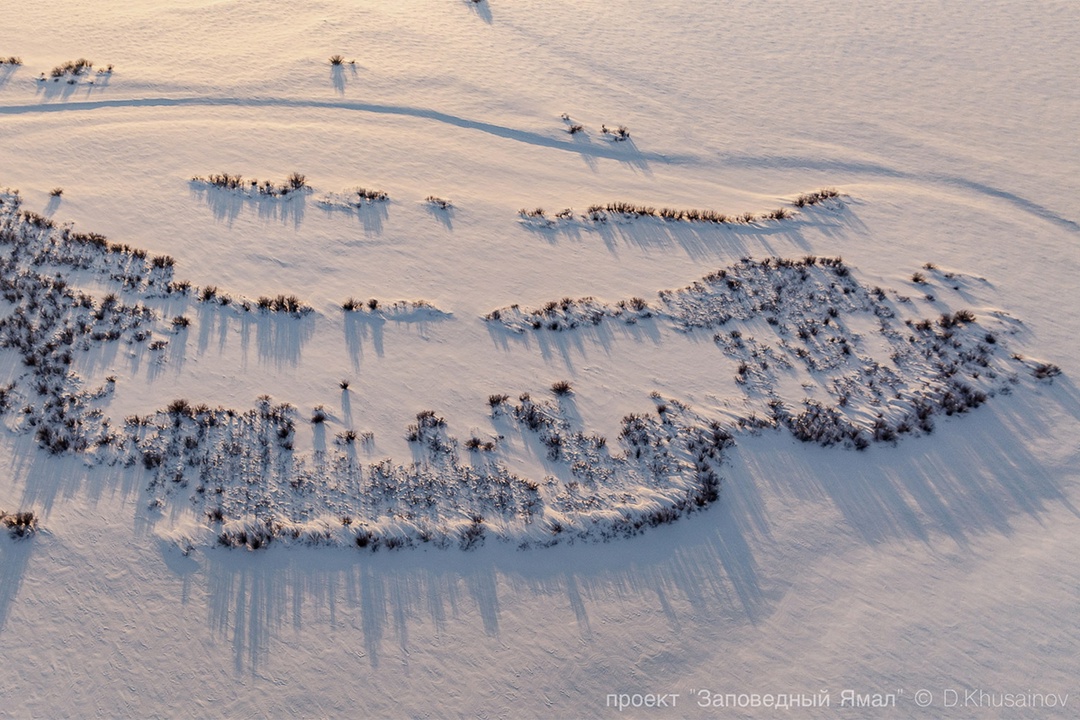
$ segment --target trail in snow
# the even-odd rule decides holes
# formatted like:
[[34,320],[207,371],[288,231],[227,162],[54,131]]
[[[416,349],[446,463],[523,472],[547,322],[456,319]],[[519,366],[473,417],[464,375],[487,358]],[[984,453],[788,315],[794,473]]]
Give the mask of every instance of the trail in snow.
[[913,173],[883,164],[874,162],[816,158],[794,155],[767,155],[723,154],[720,158],[724,165],[754,168],[775,168],[826,171],[836,173],[885,177],[935,185],[945,185],[969,191],[992,199],[1004,201],[1024,212],[1071,232],[1080,232],[1080,223],[1063,216],[1037,202],[1013,192],[970,178],[942,173]]
[[[561,140],[539,133],[471,119],[428,108],[397,105],[272,97],[252,98],[226,97],[154,97],[0,106],[0,114],[13,115],[90,111],[99,109],[185,107],[228,107],[249,108],[268,107],[340,110],[423,119],[532,145],[590,157],[612,159],[646,167],[649,162],[675,166],[704,165],[705,157],[641,151],[632,141],[615,146]],[[1024,212],[1071,232],[1080,233],[1080,224],[1029,198],[975,179],[942,173],[913,173],[880,163],[816,158],[794,155],[756,155],[724,153],[716,157],[723,165],[761,168],[806,169],[893,178],[929,184],[950,186],[1008,203]]]
[[398,105],[265,97],[260,98],[212,97],[158,97],[66,102],[62,104],[41,104],[0,106],[0,113],[9,115],[41,113],[72,112],[117,108],[197,107],[270,107],[341,110],[425,119],[465,129],[475,130],[508,139],[537,146],[601,158],[615,159],[625,162],[653,162],[677,165],[695,164],[701,160],[692,156],[681,156],[639,151],[632,142],[619,143],[619,149],[611,146],[566,142],[538,133],[465,118],[431,109]]

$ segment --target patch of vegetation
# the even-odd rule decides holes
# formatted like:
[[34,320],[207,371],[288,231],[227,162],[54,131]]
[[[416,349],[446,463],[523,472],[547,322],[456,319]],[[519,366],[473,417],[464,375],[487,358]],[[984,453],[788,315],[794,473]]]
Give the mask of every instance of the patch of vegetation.
[[820,204],[828,200],[839,198],[840,192],[834,188],[824,188],[813,192],[799,195],[792,203],[795,207],[800,208]]
[[256,307],[261,311],[273,313],[286,313],[298,317],[311,312],[312,308],[308,305],[304,303],[295,295],[288,295],[281,294],[274,296],[260,296],[256,301]]
[[67,75],[78,76],[89,72],[93,66],[93,62],[83,58],[72,61],[68,61],[51,69],[49,73],[50,77],[57,79],[61,78]]
[[601,130],[602,134],[609,137],[614,141],[625,141],[629,139],[630,135],[629,131],[626,126],[620,125],[614,128],[610,128],[606,125],[602,125]]
[[[729,214],[707,209],[684,209],[646,205],[620,201],[588,206],[584,214],[576,215],[572,208],[566,208],[555,214],[554,219],[549,218],[544,208],[522,209],[518,213],[526,224],[537,227],[554,227],[561,223],[568,224],[578,222],[588,225],[608,222],[613,219],[629,220],[647,218],[656,218],[664,221],[721,224],[750,224],[760,221],[784,221],[794,217],[795,213],[783,207],[758,214],[751,213]],[[822,191],[800,196],[801,207],[823,201]]]
[[0,510],[0,525],[4,526],[12,538],[23,538],[34,534],[38,528],[38,519],[35,513],[31,511],[21,511],[9,514]]
[[572,394],[572,384],[564,380],[555,382],[551,387],[552,392],[557,396],[566,396]]
[[1044,363],[1039,363],[1033,368],[1032,372],[1034,377],[1039,380],[1048,380],[1061,375],[1062,373],[1060,367],[1054,364]]
[[[431,409],[420,412],[406,430],[413,456],[406,462],[358,458],[374,450],[374,435],[339,428],[334,442],[307,456],[292,452],[298,421],[296,409],[263,396],[246,411],[198,405],[180,397],[156,412],[128,418],[116,428],[97,409],[114,382],[89,389],[73,370],[79,353],[115,340],[157,346],[154,333],[170,324],[143,303],[190,290],[172,278],[172,266],[140,251],[23,211],[13,193],[0,193],[0,295],[7,304],[0,316],[0,341],[25,367],[0,393],[0,409],[8,426],[33,435],[43,451],[145,470],[144,500],[149,508],[188,506],[204,518],[207,542],[256,551],[276,543],[352,546],[371,551],[421,546],[470,548],[492,539],[530,546],[631,536],[709,506],[719,498],[724,455],[739,433],[784,427],[803,441],[859,448],[933,431],[935,417],[967,413],[1022,380],[1003,358],[1016,327],[997,311],[950,310],[934,318],[921,318],[893,292],[863,284],[841,258],[745,258],[682,288],[608,303],[592,298],[564,298],[531,310],[501,307],[486,318],[516,332],[569,331],[607,321],[665,323],[672,331],[714,336],[718,368],[728,361],[749,401],[764,405],[720,419],[699,415],[677,399],[652,394],[652,411],[627,414],[612,441],[579,426],[571,404],[557,396],[574,392],[569,382],[554,383],[549,398],[488,396],[494,433],[471,429],[458,442],[448,421]],[[549,468],[542,477],[519,477],[498,451],[504,436],[525,443]],[[342,307],[391,319],[434,310],[421,300],[388,304],[350,299]],[[783,376],[801,366],[819,380],[815,396],[789,402],[779,396]],[[96,296],[74,289],[65,278],[74,270],[115,287]],[[1055,365],[1030,363],[1026,368],[1040,380],[1061,374]],[[267,296],[257,305],[294,311],[300,300],[276,302]],[[316,426],[331,421],[329,411],[318,405],[310,416]],[[199,290],[219,313],[224,292]],[[889,359],[874,359],[870,347],[884,347]]]
[[254,198],[285,198],[309,189],[306,178],[302,173],[292,172],[284,182],[276,184],[268,180],[246,179],[241,175],[224,173],[205,176],[194,176],[191,181],[194,184],[235,192]]
[[367,207],[388,202],[390,198],[388,192],[364,187],[358,187],[342,193],[327,193],[316,202],[321,206],[329,210],[339,209],[350,210],[362,210]]

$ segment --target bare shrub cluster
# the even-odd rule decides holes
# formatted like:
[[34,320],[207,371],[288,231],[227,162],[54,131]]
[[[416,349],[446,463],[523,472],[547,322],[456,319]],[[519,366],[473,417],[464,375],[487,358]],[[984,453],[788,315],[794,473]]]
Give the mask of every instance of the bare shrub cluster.
[[820,204],[828,200],[838,198],[840,195],[839,191],[834,188],[824,188],[813,192],[799,195],[792,203],[795,207],[801,208],[814,205]]
[[5,526],[11,538],[22,538],[31,535],[37,531],[38,527],[38,519],[35,513],[31,511],[21,511],[9,514],[0,510],[0,525]]
[[306,177],[298,172],[293,172],[284,182],[276,184],[268,180],[246,179],[240,174],[233,175],[226,173],[192,177],[191,182],[198,185],[203,185],[220,189],[239,192],[253,196],[273,198],[284,198],[308,188]]

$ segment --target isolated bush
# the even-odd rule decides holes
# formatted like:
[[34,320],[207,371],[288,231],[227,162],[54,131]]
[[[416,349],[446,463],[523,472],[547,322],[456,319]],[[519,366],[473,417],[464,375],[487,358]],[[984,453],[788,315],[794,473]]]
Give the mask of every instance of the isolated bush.
[[553,393],[558,396],[565,396],[572,393],[572,385],[567,381],[556,381],[551,387]]
[[38,520],[36,515],[31,511],[22,511],[11,514],[6,514],[0,510],[0,524],[7,528],[11,537],[16,538],[23,538],[36,532],[38,525]]
[[1041,363],[1034,367],[1032,372],[1035,378],[1041,380],[1051,379],[1052,378],[1061,375],[1061,368],[1055,364]]

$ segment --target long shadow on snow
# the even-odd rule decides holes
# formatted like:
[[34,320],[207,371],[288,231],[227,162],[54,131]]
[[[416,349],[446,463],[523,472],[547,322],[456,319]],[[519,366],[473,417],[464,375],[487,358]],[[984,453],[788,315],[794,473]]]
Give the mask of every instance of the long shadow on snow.
[[685,599],[696,612],[742,616],[756,622],[778,596],[769,597],[760,585],[759,571],[747,541],[742,536],[746,524],[732,514],[757,503],[751,487],[729,493],[728,506],[695,521],[652,531],[646,536],[599,546],[563,547],[520,553],[506,547],[483,548],[470,554],[455,550],[394,552],[357,555],[356,551],[296,548],[255,554],[214,549],[206,553],[202,571],[209,588],[211,627],[231,645],[236,671],[258,672],[268,660],[278,632],[290,623],[295,630],[308,623],[323,623],[333,633],[354,630],[361,634],[366,662],[376,668],[390,652],[396,662],[407,662],[410,625],[431,623],[441,632],[450,621],[474,623],[488,637],[501,638],[502,608],[508,597],[521,592],[549,596],[575,620],[584,643],[592,636],[589,600],[614,590],[624,596],[644,596],[647,610],[659,609],[675,629],[679,621],[668,598]]
[[[1066,416],[1080,420],[1080,404],[1072,384],[1060,377],[1054,384],[996,400],[960,421],[939,419],[939,430],[932,437],[906,440],[897,447],[875,446],[865,454],[798,443],[785,433],[768,433],[762,438],[745,438],[730,456],[720,501],[706,512],[633,538],[600,545],[564,546],[520,552],[496,543],[474,552],[413,550],[372,554],[345,549],[274,549],[260,553],[215,549],[182,561],[163,545],[168,567],[184,579],[181,602],[186,602],[191,581],[208,584],[211,627],[231,644],[236,672],[258,672],[283,628],[321,622],[333,631],[360,632],[367,664],[377,666],[387,652],[403,662],[409,651],[409,627],[430,622],[441,631],[450,622],[474,622],[489,636],[500,637],[502,608],[518,594],[543,595],[565,608],[567,619],[575,621],[584,644],[593,636],[590,606],[594,598],[622,597],[637,609],[664,619],[671,633],[679,630],[683,621],[675,604],[686,603],[695,615],[706,613],[754,624],[767,617],[786,590],[785,582],[762,566],[761,555],[783,553],[772,537],[773,521],[761,493],[833,509],[861,541],[869,545],[913,539],[933,546],[942,534],[963,547],[980,534],[1010,535],[1015,517],[1041,517],[1053,503],[1076,513],[1058,483],[1025,446],[1024,438],[1051,436],[1046,403],[1060,402]],[[80,469],[76,458],[46,456],[24,435],[12,471],[26,483],[21,507],[47,510],[58,495],[132,491],[144,479],[137,468]],[[31,543],[0,546],[0,629],[10,612],[32,551]],[[138,537],[148,537],[156,516],[140,509],[135,520]]]
[[901,170],[877,163],[814,158],[802,156],[752,155],[730,153],[719,156],[725,165],[746,167],[823,170],[832,173],[846,173],[854,175],[869,175],[945,185],[964,189],[994,199],[1004,201],[1025,212],[1072,232],[1080,232],[1080,223],[1065,217],[1030,199],[1004,189],[964,177],[939,173],[930,173],[922,175]]
[[[119,495],[126,498],[136,497],[146,477],[138,469],[110,468],[88,468],[80,457],[67,455],[53,456],[40,449],[32,435],[8,435],[5,441],[12,444],[12,464],[4,470],[22,486],[22,495],[17,507],[3,508],[8,511],[27,510],[35,512],[39,519],[40,534],[16,540],[8,537],[6,530],[0,530],[0,634],[4,628],[20,589],[27,568],[39,542],[46,540],[40,536],[49,534],[50,512],[57,500],[77,496],[85,502],[88,509],[92,512],[103,495]],[[137,516],[135,526],[143,524]]]
[[[784,557],[784,548],[773,537],[774,521],[762,496],[766,492],[784,504],[817,506],[821,512],[835,511],[856,540],[867,545],[915,540],[934,547],[942,536],[964,548],[982,534],[1010,535],[1017,517],[1040,518],[1054,504],[1077,514],[1058,483],[1025,446],[1024,438],[1049,433],[1046,416],[1039,411],[1046,398],[999,398],[960,421],[940,419],[934,436],[904,440],[896,448],[881,444],[864,453],[798,443],[785,432],[766,432],[761,438],[745,438],[731,454],[719,502],[705,512],[632,538],[599,545],[583,544],[519,551],[493,541],[475,552],[410,550],[371,553],[345,549],[276,549],[257,553],[213,548],[198,560],[210,594],[212,627],[232,645],[236,671],[255,671],[266,662],[280,628],[321,622],[333,633],[352,630],[361,633],[366,663],[377,667],[389,652],[396,662],[408,662],[410,625],[431,623],[441,632],[450,621],[474,623],[490,637],[502,636],[502,608],[519,596],[546,596],[578,626],[582,643],[589,643],[593,634],[592,599],[620,597],[638,612],[654,614],[674,634],[691,615],[723,616],[733,623],[760,623],[789,589],[784,576],[763,566],[763,556]],[[676,605],[687,605],[691,611],[683,618]]]
[[398,328],[407,328],[424,338],[431,324],[451,320],[453,315],[439,311],[426,312],[420,311],[411,314],[385,315],[381,311],[371,312],[343,312],[343,328],[346,346],[354,371],[359,370],[364,353],[365,345],[369,344],[378,358],[385,354],[384,342],[386,325],[391,323]]
[[14,539],[7,536],[6,529],[0,533],[0,639],[14,603],[19,593],[24,576],[35,547],[35,538]]
[[106,108],[142,108],[199,106],[212,107],[268,107],[339,110],[408,117],[434,121],[468,130],[474,130],[507,139],[542,147],[614,160],[634,165],[651,162],[666,164],[690,164],[699,162],[697,158],[639,151],[634,147],[613,147],[631,145],[627,143],[600,144],[584,146],[538,133],[465,118],[434,110],[406,106],[280,98],[179,97],[175,98],[148,98],[66,102],[62,104],[45,104],[0,106],[0,114],[24,114],[83,111]]
[[[656,318],[640,320],[633,324],[606,319],[597,325],[557,331],[542,329],[535,332],[516,333],[496,323],[487,323],[488,334],[497,348],[508,353],[513,349],[531,349],[535,343],[545,362],[549,364],[559,358],[572,380],[576,375],[577,363],[588,360],[591,348],[598,348],[607,356],[611,356],[614,344],[620,340],[628,340],[638,343],[648,342],[657,347],[662,343],[663,337],[660,326]],[[693,337],[693,334],[679,333],[680,337]]]
[[5,65],[0,66],[0,88],[4,87],[11,79],[20,67],[21,66],[4,64]]
[[645,253],[667,253],[673,250],[680,250],[696,261],[711,262],[721,259],[729,261],[732,257],[769,255],[786,256],[792,254],[792,247],[797,252],[810,252],[811,246],[803,236],[803,229],[810,226],[830,234],[830,230],[838,234],[839,225],[857,223],[849,209],[837,208],[828,215],[812,210],[797,219],[753,225],[703,223],[644,218],[593,223],[573,223],[551,227],[524,226],[554,245],[565,239],[580,243],[598,236],[612,254],[617,254],[622,247],[630,247]]
[[490,25],[494,22],[489,3],[485,0],[462,0],[473,12],[485,22]]
[[1038,397],[1014,396],[994,398],[988,406],[959,417],[935,417],[937,428],[931,437],[904,439],[896,448],[878,444],[861,453],[803,444],[786,434],[766,452],[735,452],[732,465],[739,473],[763,478],[777,494],[808,502],[827,502],[865,543],[876,544],[898,540],[917,540],[932,545],[936,535],[944,534],[961,547],[969,545],[974,537],[986,533],[1012,535],[1014,517],[1040,517],[1053,502],[1078,515],[1060,484],[1028,448],[1030,438],[1052,435]]
[[303,347],[313,336],[315,329],[315,318],[310,315],[299,318],[288,316],[258,315],[254,317],[245,316],[241,317],[242,324],[256,327],[256,342],[260,359],[264,361],[273,361],[278,367],[287,366],[296,367],[300,363]]
[[336,213],[346,213],[355,216],[362,227],[365,235],[372,236],[380,235],[383,231],[384,225],[389,216],[388,207],[393,201],[379,201],[370,203],[366,202],[361,206],[320,205],[325,213],[326,217],[331,217]]
[[197,183],[191,182],[191,194],[193,198],[205,204],[211,211],[216,220],[231,226],[243,210],[254,210],[259,218],[265,220],[279,220],[285,225],[291,221],[295,229],[300,227],[304,219],[306,204],[306,195],[301,192],[292,193],[285,197],[251,196],[233,191],[215,187],[204,187]]

